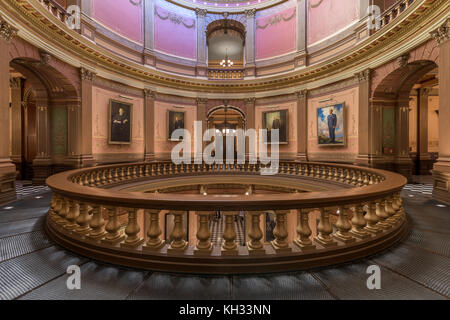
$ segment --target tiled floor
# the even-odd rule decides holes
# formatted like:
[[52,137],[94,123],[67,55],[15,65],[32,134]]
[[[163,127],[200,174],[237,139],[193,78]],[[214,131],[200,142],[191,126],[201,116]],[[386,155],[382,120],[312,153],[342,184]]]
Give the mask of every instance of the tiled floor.
[[[43,230],[44,218],[48,209],[50,193],[46,191],[30,194],[21,200],[0,208],[0,299],[225,299],[250,299],[254,300],[275,299],[450,299],[450,207],[438,203],[432,200],[427,189],[414,187],[406,188],[402,195],[411,223],[411,231],[404,242],[375,256],[348,264],[300,272],[258,275],[214,276],[182,275],[138,270],[113,266],[84,258],[61,248],[50,241]],[[66,267],[75,264],[81,266],[82,290],[68,290],[66,284],[67,278]],[[377,265],[381,267],[382,290],[368,290],[366,284],[368,276],[365,271],[369,265]]]

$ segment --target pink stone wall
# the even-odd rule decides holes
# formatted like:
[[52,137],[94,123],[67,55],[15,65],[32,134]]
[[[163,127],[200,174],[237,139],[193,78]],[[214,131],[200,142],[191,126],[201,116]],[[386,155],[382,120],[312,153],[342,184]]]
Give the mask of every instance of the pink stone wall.
[[121,154],[125,153],[134,154],[144,154],[144,119],[143,98],[135,98],[132,100],[123,100],[124,103],[133,103],[132,124],[132,143],[129,145],[114,145],[108,144],[108,126],[109,104],[110,99],[121,100],[116,92],[97,87],[93,87],[93,94],[92,117],[93,124],[92,129],[93,141],[92,146],[94,156],[100,154]]
[[[358,109],[358,102],[359,88],[357,87],[335,93],[312,98],[308,100],[308,156],[310,160],[329,161],[333,158],[333,161],[353,161],[357,155],[358,151],[358,118],[359,114]],[[317,108],[340,103],[345,102],[345,111],[346,115],[345,120],[345,131],[347,138],[347,145],[343,147],[318,147],[317,112]],[[331,95],[332,100],[324,103],[319,102],[319,101],[330,98]]]
[[256,59],[264,59],[289,53],[295,51],[297,46],[297,7],[292,7],[274,14],[256,19],[256,41],[255,50]]
[[178,12],[173,12],[159,6],[155,6],[154,37],[154,46],[156,50],[169,54],[190,59],[196,59],[197,43],[197,36],[196,21],[194,18],[183,15]]
[[92,0],[92,18],[112,30],[129,39],[139,43],[143,43],[143,8],[142,4],[138,5],[134,5],[128,0],[116,0],[112,1],[100,0]]
[[335,33],[349,25],[353,22],[359,20],[359,1],[351,0],[308,0],[308,44],[313,44]]

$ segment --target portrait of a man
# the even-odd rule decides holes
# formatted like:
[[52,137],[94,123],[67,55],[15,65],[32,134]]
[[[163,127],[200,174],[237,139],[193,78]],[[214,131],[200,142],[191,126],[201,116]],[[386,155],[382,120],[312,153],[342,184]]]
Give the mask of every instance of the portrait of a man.
[[272,130],[279,130],[279,143],[284,144],[288,143],[288,110],[282,110],[280,111],[272,111],[263,113],[263,129],[267,129],[267,139],[266,143],[271,143],[272,135]]
[[181,112],[171,111],[169,109],[168,114],[168,139],[177,141],[181,139],[179,138],[173,138],[172,135],[175,130],[180,129],[185,129],[185,112]]
[[344,122],[345,116],[344,103],[323,107],[317,108],[318,124],[318,142],[319,146],[341,146],[345,145],[345,139]]
[[132,108],[132,104],[114,100],[110,100],[109,117],[109,144],[130,144],[132,136],[131,135]]

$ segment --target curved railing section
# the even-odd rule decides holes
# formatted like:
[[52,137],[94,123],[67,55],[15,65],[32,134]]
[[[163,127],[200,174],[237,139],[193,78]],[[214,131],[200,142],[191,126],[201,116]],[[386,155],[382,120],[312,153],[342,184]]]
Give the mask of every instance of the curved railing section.
[[[117,190],[117,186],[140,183],[151,183],[155,180],[203,175],[213,177],[224,176],[236,176],[236,182],[243,175],[259,176],[264,164],[234,164],[228,165],[188,164],[176,165],[170,162],[155,162],[104,166],[65,172],[49,177],[47,182],[53,193],[46,226],[51,237],[59,244],[81,254],[107,262],[155,270],[204,273],[242,273],[296,270],[345,262],[372,254],[388,247],[403,237],[406,231],[406,217],[400,193],[407,179],[395,173],[380,170],[346,165],[318,163],[281,162],[277,176],[281,177],[328,182],[346,187],[327,191],[285,194],[241,195],[231,197],[185,194],[138,193]],[[223,211],[225,218],[222,244],[217,246],[212,245],[209,221],[210,214],[215,211]],[[275,240],[264,244],[261,224],[261,214],[272,210],[276,215]],[[183,221],[186,211],[197,214],[196,243],[187,243]],[[241,212],[246,212],[246,246],[239,246],[233,218]],[[165,221],[161,218],[161,214],[170,214],[174,216],[170,243],[165,243],[161,236]],[[312,215],[318,216],[319,222],[316,227],[311,224]],[[296,233],[292,234],[292,221],[296,221]]]

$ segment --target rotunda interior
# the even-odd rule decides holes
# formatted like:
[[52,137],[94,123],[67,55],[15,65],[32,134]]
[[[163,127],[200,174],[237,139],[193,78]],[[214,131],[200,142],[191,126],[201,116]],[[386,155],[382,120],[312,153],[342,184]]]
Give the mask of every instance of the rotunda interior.
[[[274,292],[291,292],[294,299],[449,299],[450,287],[442,275],[448,274],[448,236],[450,196],[450,101],[450,6],[447,0],[3,0],[0,5],[0,246],[11,249],[0,250],[0,299],[78,298],[77,292],[66,292],[58,283],[69,265],[76,265],[95,278],[83,294],[90,299],[126,298],[177,299],[176,293],[168,294],[152,281],[165,281],[169,289],[179,285],[180,293],[190,294],[184,281],[193,281],[192,290],[204,299],[279,299]],[[137,283],[127,282],[116,297],[91,268],[135,271]],[[380,265],[388,291],[357,291],[369,265]],[[30,263],[33,281],[13,285],[14,265]],[[300,286],[294,288],[277,282],[282,275]],[[46,279],[38,270],[50,268],[55,276]],[[212,291],[212,277],[222,284]],[[96,286],[104,288],[105,296],[95,293]],[[344,290],[340,278],[347,280],[348,289]],[[308,281],[315,290],[302,289]],[[267,281],[267,290],[259,288]]]

